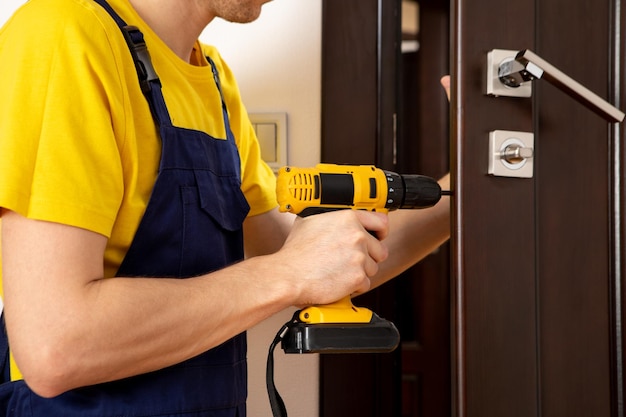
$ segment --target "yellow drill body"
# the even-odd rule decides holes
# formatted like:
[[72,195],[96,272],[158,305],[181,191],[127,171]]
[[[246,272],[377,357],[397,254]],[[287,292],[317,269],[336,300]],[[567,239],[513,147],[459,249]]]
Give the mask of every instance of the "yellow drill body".
[[[380,169],[371,165],[349,165],[319,164],[312,168],[283,167],[279,171],[277,179],[277,195],[280,212],[289,212],[302,216],[307,216],[340,209],[364,210],[382,212],[403,208],[423,208],[433,206],[441,197],[441,190],[436,181],[429,177],[418,175],[401,175]],[[299,317],[303,323],[369,323],[373,314],[369,309],[354,306],[349,296],[341,300],[329,305],[308,307],[301,311]]]
[[318,209],[324,211],[335,209],[355,209],[387,212],[388,178],[383,170],[369,165],[348,165],[319,164],[314,168],[304,168],[284,167],[280,169],[277,180],[277,197],[280,205],[279,209],[283,212],[291,212],[297,214],[305,213],[311,209]]

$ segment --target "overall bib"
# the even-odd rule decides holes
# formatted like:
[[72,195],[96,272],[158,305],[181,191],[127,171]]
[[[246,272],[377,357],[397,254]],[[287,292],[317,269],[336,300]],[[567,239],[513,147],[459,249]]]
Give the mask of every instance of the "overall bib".
[[[213,138],[204,132],[174,127],[162,96],[160,83],[150,68],[140,68],[143,64],[136,61],[142,86],[159,129],[162,143],[162,153],[157,179],[146,210],[132,243],[118,271],[117,276],[164,277],[188,278],[216,270],[243,259],[242,224],[249,210],[249,206],[240,188],[240,164],[239,155],[229,123],[227,111],[222,95],[222,113],[227,135],[226,140]],[[7,416],[117,417],[126,416],[245,417],[247,389],[246,336],[243,332],[219,346],[185,362],[154,372],[109,383],[76,389],[51,399],[44,399],[33,393],[22,380],[0,384],[0,414],[6,409]],[[123,30],[134,58],[147,53],[141,32],[134,28],[130,29],[104,0],[95,0],[109,12]],[[8,365],[5,330],[0,345],[1,359]],[[209,59],[217,87],[222,94],[217,71],[213,62]],[[142,71],[147,72],[147,80],[142,80]]]

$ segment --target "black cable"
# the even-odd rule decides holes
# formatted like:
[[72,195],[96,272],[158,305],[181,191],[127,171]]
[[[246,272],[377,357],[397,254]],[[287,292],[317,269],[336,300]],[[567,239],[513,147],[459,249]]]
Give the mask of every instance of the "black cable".
[[284,402],[281,397],[276,388],[274,380],[274,359],[273,354],[276,347],[282,340],[289,329],[298,322],[298,317],[299,311],[297,311],[291,320],[284,325],[278,332],[270,346],[268,355],[266,371],[266,384],[271,408],[274,417],[287,417],[287,411]]

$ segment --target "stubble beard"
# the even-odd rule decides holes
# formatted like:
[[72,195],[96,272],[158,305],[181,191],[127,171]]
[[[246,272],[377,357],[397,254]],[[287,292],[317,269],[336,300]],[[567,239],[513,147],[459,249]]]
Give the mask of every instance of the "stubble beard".
[[257,20],[261,12],[262,6],[267,0],[263,1],[255,0],[213,0],[214,6],[217,16],[227,21],[235,23],[249,23]]

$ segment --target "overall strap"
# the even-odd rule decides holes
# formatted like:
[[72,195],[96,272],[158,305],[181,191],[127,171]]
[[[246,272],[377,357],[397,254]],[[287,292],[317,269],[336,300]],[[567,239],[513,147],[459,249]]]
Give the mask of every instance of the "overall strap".
[[218,71],[216,65],[212,59],[207,55],[205,56],[211,67],[214,80],[218,90],[221,100],[223,121],[225,126],[225,130],[227,135],[227,140],[234,142],[234,136],[231,129],[229,120],[227,107],[225,102]]
[[147,98],[153,117],[159,126],[171,126],[171,120],[163,97],[160,80],[154,68],[142,33],[137,27],[128,25],[126,23],[105,0],[93,0],[105,9],[115,21],[122,32],[128,46],[135,65],[142,91]]
[[[94,0],[106,10],[115,21],[122,32],[127,43],[134,62],[142,90],[148,101],[153,116],[159,127],[172,126],[171,119],[163,97],[160,80],[155,70],[142,33],[137,27],[128,25],[126,23],[105,0]],[[206,58],[211,67],[214,79],[220,95],[222,107],[223,118],[228,138],[226,139],[234,141],[229,121],[228,113],[217,69],[213,60],[207,54]]]
[[10,358],[8,340],[4,316],[4,312],[3,310],[0,316],[0,383],[7,382],[11,381],[10,362]]

